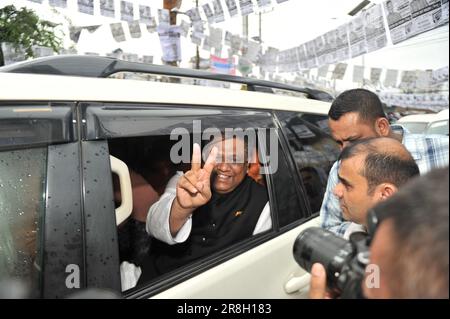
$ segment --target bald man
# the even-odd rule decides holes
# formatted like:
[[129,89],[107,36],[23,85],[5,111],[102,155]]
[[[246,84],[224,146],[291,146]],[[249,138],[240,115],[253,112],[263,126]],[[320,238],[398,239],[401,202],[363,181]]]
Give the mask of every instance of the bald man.
[[390,197],[404,184],[410,179],[419,174],[419,169],[414,159],[402,143],[392,138],[383,137],[381,138],[375,138],[363,139],[351,144],[343,150],[340,156],[341,164],[339,168],[338,175],[339,182],[335,187],[333,191],[334,195],[338,198],[344,219],[352,222],[344,234],[344,238],[348,239],[351,233],[357,231],[364,231],[366,227],[367,215],[369,210],[378,203]]

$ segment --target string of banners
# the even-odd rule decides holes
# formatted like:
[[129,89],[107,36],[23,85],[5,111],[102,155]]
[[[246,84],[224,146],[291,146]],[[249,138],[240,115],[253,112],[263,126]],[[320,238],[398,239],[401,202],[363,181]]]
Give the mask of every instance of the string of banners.
[[[294,72],[304,69],[309,69],[350,59],[385,47],[388,43],[387,33],[389,32],[391,40],[394,45],[427,31],[447,24],[449,20],[449,5],[448,0],[388,0],[366,10],[349,22],[297,47],[282,51],[275,55],[265,58],[265,65],[277,66],[279,72]],[[384,26],[387,21],[388,31]]]

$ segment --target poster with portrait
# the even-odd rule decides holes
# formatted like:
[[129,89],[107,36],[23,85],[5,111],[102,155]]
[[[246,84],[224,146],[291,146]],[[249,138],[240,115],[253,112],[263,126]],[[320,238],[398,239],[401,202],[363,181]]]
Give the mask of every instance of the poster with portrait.
[[395,87],[397,86],[397,82],[399,71],[394,69],[388,69],[386,72],[386,74],[384,82],[385,87]]
[[121,20],[129,22],[132,22],[134,19],[133,3],[131,2],[125,1],[121,1]]
[[345,63],[338,63],[335,67],[335,68],[332,75],[332,79],[342,80],[344,78],[347,68],[347,64]]
[[352,58],[354,58],[363,54],[367,53],[367,48],[365,36],[364,23],[363,19],[360,15],[352,20],[348,23],[348,27],[350,47],[350,54]]
[[129,31],[132,38],[139,38],[141,37],[141,33],[140,24],[139,20],[134,20],[136,21],[128,22]]
[[209,36],[205,36],[203,42],[202,50],[210,52],[211,50],[210,37]]
[[153,33],[156,32],[157,28],[157,24],[156,19],[155,17],[151,17],[150,20],[151,21],[147,24],[146,25],[147,30],[149,33]]
[[380,81],[382,70],[381,68],[371,68],[370,73],[370,80],[372,84],[376,84],[380,82]]
[[449,22],[449,0],[441,0],[442,6],[442,24]]
[[210,44],[213,48],[217,48],[217,49],[221,47],[222,43],[223,34],[223,30],[219,28],[215,28],[211,27],[209,29]]
[[238,10],[237,7],[236,0],[225,0],[226,5],[229,13],[230,17],[233,17],[238,14]]
[[326,64],[331,64],[339,61],[337,58],[337,34],[335,29],[324,34],[325,45],[323,55],[323,62]]
[[228,31],[226,31],[225,34],[224,40],[224,44],[228,46],[231,46],[231,43],[232,33]]
[[115,16],[115,11],[114,0],[100,0],[100,13],[102,16],[114,18]]
[[239,0],[241,13],[242,16],[246,16],[254,12],[253,9],[253,4],[251,0]]
[[335,57],[336,57],[333,63],[337,63],[336,62],[348,60],[350,57],[350,50],[348,34],[348,26],[349,25],[345,24],[340,26],[335,30],[336,36],[336,46]]
[[313,40],[314,46],[315,49],[314,49],[317,60],[318,66],[320,66],[326,64],[325,61],[325,40],[323,35],[321,35]]
[[382,8],[381,4],[372,7],[366,10],[362,14],[364,24],[364,28],[367,47],[367,52],[371,52],[382,48],[387,45],[387,35],[384,23]]
[[142,62],[148,64],[153,64],[153,56],[145,55],[143,55],[142,58]]
[[165,27],[170,25],[170,14],[169,10],[165,9],[158,9],[158,25],[164,27]]
[[364,76],[364,72],[365,70],[363,66],[355,65],[353,67],[353,82],[356,83],[360,84],[363,83]]
[[201,19],[199,8],[190,8],[186,13],[186,14],[190,19],[192,23],[194,23],[202,20]]
[[94,13],[94,0],[77,0],[78,7],[78,11],[82,13],[93,15]]
[[405,40],[409,38],[414,35],[412,28],[412,19],[411,12],[409,4],[409,0],[388,0],[383,3],[386,16],[388,24],[390,34],[393,44],[396,44]]
[[225,20],[224,17],[224,13],[222,5],[220,0],[213,0],[213,3],[212,1],[214,11],[215,21],[217,23],[223,22]]
[[207,19],[208,23],[210,23],[210,24],[215,22],[215,18],[214,13],[209,3],[205,3],[207,4],[203,4],[202,7],[204,13]]
[[329,70],[329,65],[323,65],[319,67],[318,70],[317,76],[319,77],[326,78]]
[[305,46],[303,45],[301,45],[297,47],[297,50],[298,62],[300,70],[306,69],[306,59],[307,61]]
[[122,24],[123,23],[119,22],[117,23],[111,23],[110,26],[111,32],[113,37],[115,41],[120,42],[122,42],[126,40]]
[[54,7],[67,8],[67,0],[49,0],[49,5]]
[[422,33],[435,28],[445,23],[443,18],[442,5],[441,0],[410,0],[410,4],[412,20],[412,34],[415,35]]
[[170,62],[181,61],[181,54],[180,33],[179,26],[173,25],[159,27],[158,30],[162,51],[163,52],[162,59],[165,62]]
[[318,66],[315,50],[315,45],[314,40],[310,40],[312,41],[309,41],[304,44],[304,48],[306,53],[306,58],[307,58],[305,62],[306,68],[310,69]]
[[143,5],[139,5],[139,21],[147,25],[151,23],[151,17],[152,19],[151,12],[151,8],[148,6]]
[[271,5],[271,0],[256,0],[258,7],[261,8],[267,7]]
[[190,23],[189,23],[184,20],[182,20],[180,24],[180,32],[181,36],[186,37],[187,37],[189,30],[191,26]]

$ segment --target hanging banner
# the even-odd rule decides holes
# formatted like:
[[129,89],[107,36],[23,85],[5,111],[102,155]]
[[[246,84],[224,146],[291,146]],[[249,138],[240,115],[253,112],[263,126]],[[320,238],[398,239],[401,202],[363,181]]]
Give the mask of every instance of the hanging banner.
[[392,69],[388,69],[385,76],[384,85],[387,87],[395,87],[397,86],[397,82],[399,71],[397,70]]
[[441,0],[410,0],[411,13],[412,17],[412,33],[415,35],[422,33],[435,28],[447,22],[445,22],[442,16],[442,5]]
[[325,40],[323,35],[318,37],[313,40],[314,44],[314,49],[317,60],[318,65],[320,66],[326,64],[325,61]]
[[162,51],[163,52],[162,59],[165,62],[172,62],[181,61],[181,54],[180,35],[180,31],[179,26],[173,25],[169,25],[168,27],[164,26],[159,26],[158,30]]
[[360,84],[363,83],[364,75],[364,70],[365,70],[363,66],[360,66],[357,65],[353,66],[353,82]]
[[326,78],[328,73],[329,67],[329,65],[324,65],[318,68],[318,77],[321,77]]
[[229,13],[230,17],[233,17],[238,14],[238,10],[237,7],[236,0],[225,0],[226,5]]
[[371,83],[375,84],[379,82],[380,80],[382,69],[380,68],[371,68],[370,75],[370,79]]
[[364,21],[363,21],[362,17],[358,16],[349,22],[348,31],[349,29],[350,52],[352,59],[363,54],[367,53],[367,47],[365,39]]
[[382,8],[381,4],[374,6],[367,10],[363,12],[364,21],[364,25],[365,35],[367,46],[367,52],[371,52],[382,48],[387,45],[387,38],[383,15]]
[[205,36],[203,42],[202,50],[206,51],[210,51],[211,49],[210,38],[209,36]]
[[383,3],[385,10],[391,37],[393,44],[396,44],[403,41],[407,39],[413,35],[412,31],[411,12],[409,4],[409,0],[389,0]]
[[259,8],[263,8],[271,5],[271,0],[257,0],[257,4]]
[[318,66],[317,60],[315,52],[315,46],[314,41],[310,41],[305,43],[305,48],[307,60],[305,62],[306,68],[310,69]]
[[139,15],[140,13],[139,21],[147,25],[151,24],[151,17],[152,19],[151,13],[151,9],[149,6],[139,5]]
[[210,27],[209,29],[210,41],[211,46],[217,49],[218,49],[221,47],[222,43],[223,31],[221,30],[223,29]]
[[203,5],[202,6],[203,10],[209,24],[216,22],[215,21],[215,17],[213,12],[210,6],[211,5],[207,3]]
[[114,0],[100,0],[100,13],[102,16],[114,18],[115,17],[115,13]]
[[128,23],[129,29],[130,34],[132,38],[139,38],[141,37],[141,33],[140,24],[139,20],[134,20],[136,21],[130,22]]
[[241,13],[242,16],[246,16],[252,13],[253,13],[253,4],[251,0],[239,0],[240,5]]
[[151,17],[149,22],[150,23],[146,24],[146,29],[147,27],[148,32],[152,33],[156,32],[157,28],[157,24],[156,19],[155,17]]
[[49,0],[49,5],[51,6],[63,8],[67,8],[67,0]]
[[110,24],[111,32],[115,41],[120,42],[122,42],[126,40],[122,24],[123,23],[120,22],[116,23],[112,23]]
[[349,53],[350,48],[349,45],[348,31],[347,28],[348,26],[349,25],[345,24],[340,26],[336,29],[336,45],[335,60],[331,63],[336,63],[342,61],[348,60],[350,58]]
[[93,15],[94,13],[94,0],[77,0],[78,6],[78,11],[82,13]]
[[342,80],[344,78],[347,67],[347,64],[345,63],[338,63],[335,67],[335,68],[332,75],[332,79]]
[[224,13],[222,5],[220,1],[221,0],[213,0],[213,4],[215,20],[216,23],[219,23],[224,21]]
[[337,57],[337,34],[335,29],[324,34],[325,44],[323,55],[323,62],[326,64],[332,64],[336,62],[338,62]]
[[183,20],[182,19],[180,26],[180,32],[181,36],[186,37],[187,37],[189,30],[191,26],[189,23]]
[[131,2],[125,1],[121,1],[121,20],[129,22],[132,22],[134,19],[133,3]]
[[185,13],[187,14],[190,19],[192,23],[194,23],[202,20],[200,15],[199,8],[192,8]]
[[449,0],[442,0],[442,24],[446,24],[444,23],[449,22]]
[[166,27],[166,26],[170,26],[170,14],[169,10],[165,9],[158,9],[158,20],[159,26]]

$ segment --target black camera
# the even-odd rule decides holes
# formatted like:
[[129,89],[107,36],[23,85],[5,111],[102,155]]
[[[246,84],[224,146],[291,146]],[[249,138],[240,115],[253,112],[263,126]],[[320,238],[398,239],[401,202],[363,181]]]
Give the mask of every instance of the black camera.
[[361,232],[353,233],[350,237],[349,241],[337,236],[331,232],[318,227],[313,227],[306,229],[300,233],[295,242],[293,249],[293,254],[296,261],[306,271],[310,272],[314,263],[321,263],[326,270],[327,278],[327,287],[334,293],[340,295],[341,298],[348,299],[364,298],[362,291],[362,283],[364,279],[365,269],[369,262],[369,253],[370,237],[365,233]]

